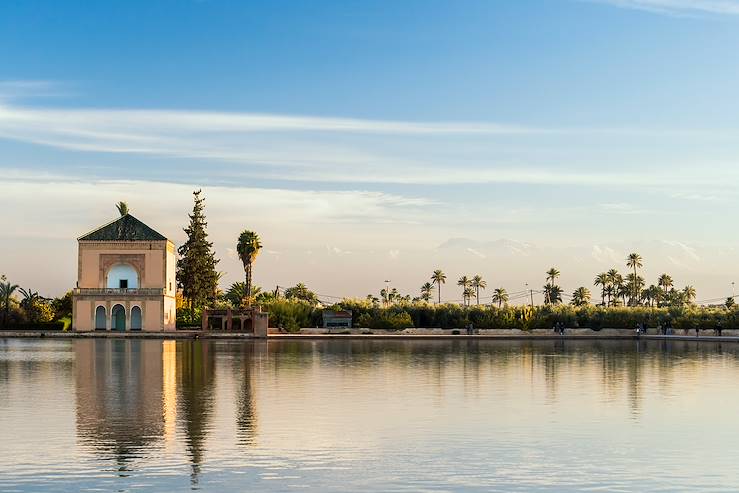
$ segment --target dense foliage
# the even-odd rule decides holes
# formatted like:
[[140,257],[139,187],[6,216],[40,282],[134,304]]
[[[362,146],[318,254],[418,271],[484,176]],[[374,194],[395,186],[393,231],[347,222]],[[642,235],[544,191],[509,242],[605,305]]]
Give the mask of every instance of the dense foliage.
[[[363,328],[397,330],[414,327],[427,328],[460,329],[471,323],[477,329],[517,329],[522,330],[551,329],[555,323],[561,322],[567,327],[599,330],[605,328],[633,329],[639,324],[643,323],[650,327],[670,326],[677,330],[688,329],[739,328],[739,309],[711,308],[692,306],[664,308],[638,307],[616,307],[557,305],[531,306],[492,306],[486,305],[466,307],[454,304],[433,305],[425,302],[413,302],[382,306],[367,300],[343,300],[328,309],[353,311],[353,326]],[[320,325],[323,308],[301,301],[279,299],[263,305],[264,309],[270,312],[270,325],[294,331],[302,327],[315,327]]]
[[0,327],[9,328],[65,328],[69,326],[72,312],[71,291],[59,298],[47,298],[40,296],[38,292],[20,287],[9,282],[3,274],[0,278]]

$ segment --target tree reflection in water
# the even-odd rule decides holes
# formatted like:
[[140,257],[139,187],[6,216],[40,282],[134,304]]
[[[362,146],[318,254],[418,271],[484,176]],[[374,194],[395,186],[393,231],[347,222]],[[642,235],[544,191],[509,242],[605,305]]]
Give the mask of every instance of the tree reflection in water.
[[204,457],[204,445],[209,429],[209,421],[212,415],[214,402],[213,387],[215,376],[214,354],[210,349],[210,344],[197,341],[177,341],[177,366],[178,408],[186,438],[187,450],[191,460],[191,484],[197,484]]

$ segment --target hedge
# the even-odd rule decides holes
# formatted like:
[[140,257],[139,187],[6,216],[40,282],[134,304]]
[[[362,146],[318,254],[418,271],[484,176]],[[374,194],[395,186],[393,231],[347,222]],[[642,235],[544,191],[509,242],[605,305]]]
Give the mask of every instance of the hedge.
[[[559,321],[569,328],[589,328],[595,330],[607,328],[633,329],[639,324],[643,323],[650,327],[670,325],[675,329],[714,328],[739,329],[739,308],[711,308],[692,306],[665,308],[635,307],[597,307],[592,305],[577,307],[568,305],[546,306],[505,306],[500,308],[487,305],[465,307],[454,304],[433,305],[429,303],[408,302],[382,307],[364,300],[347,299],[325,309],[333,310],[351,310],[353,319],[353,326],[374,329],[400,330],[411,327],[426,328],[460,329],[471,323],[477,329],[517,329],[521,330],[550,329]],[[322,325],[322,313],[324,309],[303,301],[281,299],[260,305],[270,314],[270,327],[278,327],[294,332],[303,327],[316,327]],[[178,320],[178,327],[185,325],[184,321]]]
[[0,327],[0,330],[32,330],[55,331],[63,331],[65,328],[65,321],[56,321],[58,322],[16,323],[10,323]]

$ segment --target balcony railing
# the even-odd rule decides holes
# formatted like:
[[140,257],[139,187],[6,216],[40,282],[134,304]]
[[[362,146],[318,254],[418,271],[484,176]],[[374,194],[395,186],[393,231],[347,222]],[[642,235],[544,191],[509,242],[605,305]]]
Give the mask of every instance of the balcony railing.
[[157,295],[165,295],[165,288],[75,288],[73,291],[74,294],[83,295],[111,295],[134,296]]

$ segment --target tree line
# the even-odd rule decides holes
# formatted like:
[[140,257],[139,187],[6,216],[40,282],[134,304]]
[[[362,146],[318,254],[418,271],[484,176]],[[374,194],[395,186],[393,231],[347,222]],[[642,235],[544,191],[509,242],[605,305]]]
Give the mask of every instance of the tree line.
[[[625,265],[632,271],[624,276],[616,268],[597,274],[594,280],[594,286],[600,289],[600,302],[596,306],[611,307],[623,306],[628,307],[646,306],[651,307],[670,307],[694,304],[696,297],[696,290],[691,284],[677,290],[670,274],[663,273],[656,279],[656,283],[646,286],[645,280],[638,272],[643,266],[643,257],[637,253],[630,253],[626,259]],[[531,291],[543,295],[544,305],[557,305],[563,303],[563,297],[569,298],[569,304],[576,306],[585,306],[591,304],[591,290],[583,285],[575,289],[571,295],[567,295],[557,281],[561,274],[555,266],[546,271],[544,284],[541,290]],[[441,296],[442,286],[447,282],[447,277],[442,270],[438,269],[432,273],[429,281],[420,286],[420,295],[415,298],[405,297],[394,291],[389,298],[382,297],[384,304],[403,301],[418,301],[429,302],[435,298],[437,304],[441,304]],[[479,275],[471,276],[463,275],[456,283],[461,289],[462,306],[470,306],[473,299],[480,306],[480,291],[487,289],[487,282]],[[508,292],[505,288],[497,287],[490,298],[490,304],[500,307],[507,304],[510,299]],[[736,299],[732,296],[726,299],[724,303],[727,307],[733,307]]]

